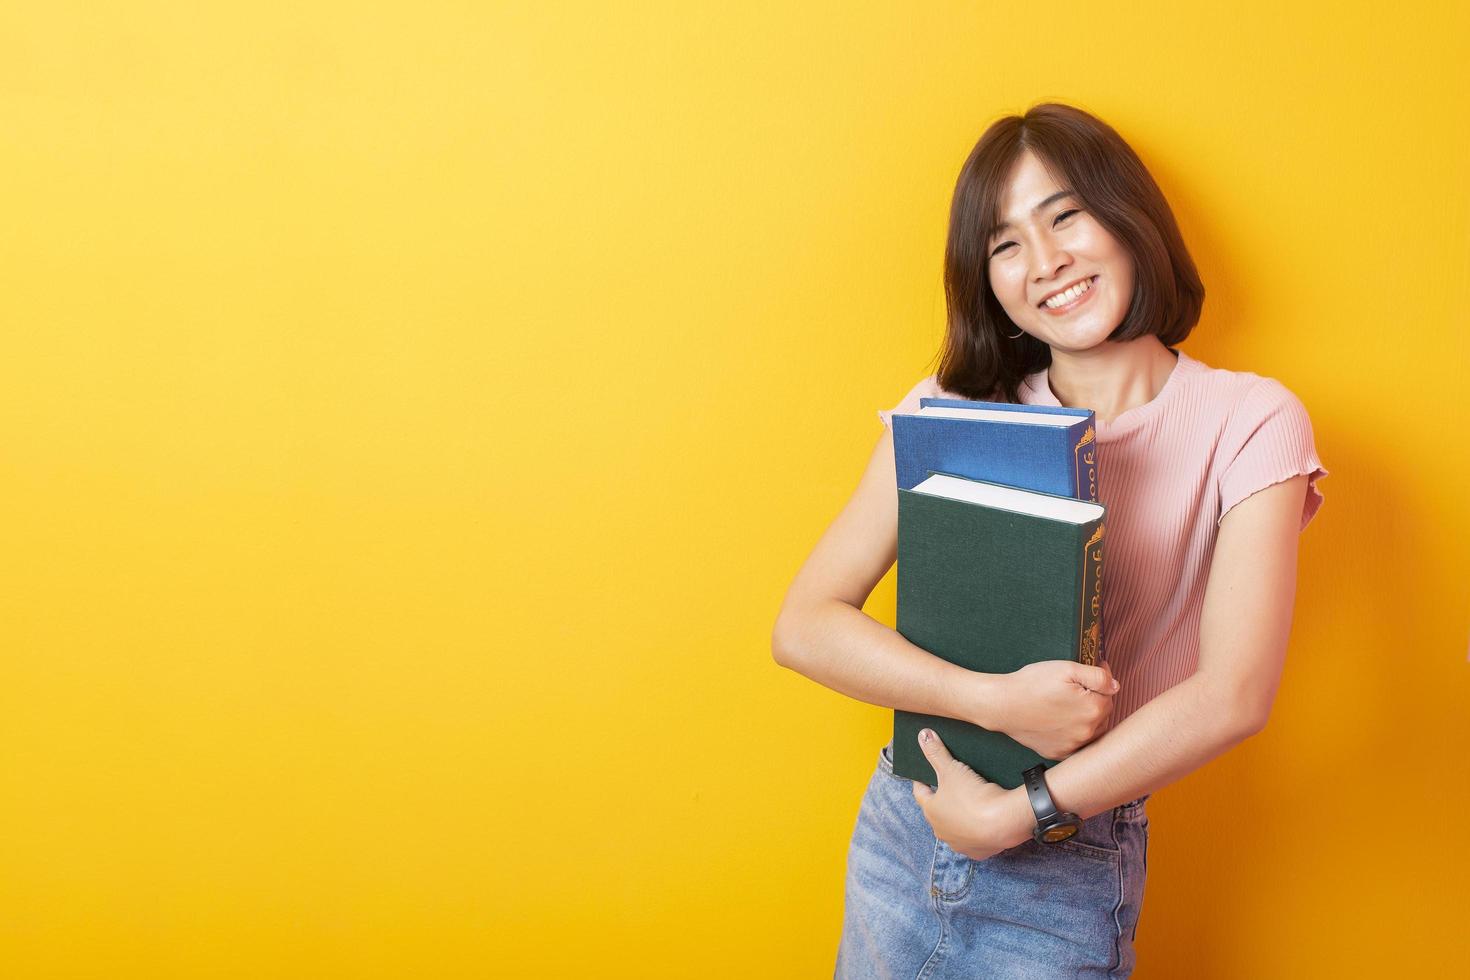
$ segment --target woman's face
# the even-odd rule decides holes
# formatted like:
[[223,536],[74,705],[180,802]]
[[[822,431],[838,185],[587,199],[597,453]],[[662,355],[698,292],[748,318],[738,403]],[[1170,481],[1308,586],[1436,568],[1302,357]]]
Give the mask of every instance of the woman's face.
[[[1016,164],[1001,203],[1001,222],[1010,224],[996,232],[987,244],[990,287],[1015,326],[1059,351],[1084,351],[1105,341],[1124,318],[1130,303],[1134,282],[1134,265],[1127,251],[1080,203],[1053,180],[1037,157],[1027,150]],[[1070,294],[1055,308],[1048,308],[1044,301],[1081,283],[1087,283],[1083,292]]]

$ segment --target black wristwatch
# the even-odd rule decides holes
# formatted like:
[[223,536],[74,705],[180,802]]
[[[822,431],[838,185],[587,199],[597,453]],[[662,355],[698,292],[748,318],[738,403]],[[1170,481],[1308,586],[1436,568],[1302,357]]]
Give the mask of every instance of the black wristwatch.
[[1023,772],[1023,779],[1031,805],[1038,824],[1033,831],[1033,838],[1041,844],[1052,844],[1072,838],[1081,828],[1082,822],[1075,813],[1057,810],[1045,781],[1044,774],[1047,767],[1043,764],[1039,764]]

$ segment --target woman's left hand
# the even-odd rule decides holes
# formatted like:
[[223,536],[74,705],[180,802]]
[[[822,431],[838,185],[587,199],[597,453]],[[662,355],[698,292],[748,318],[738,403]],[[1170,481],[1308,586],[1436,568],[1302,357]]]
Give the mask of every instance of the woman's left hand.
[[982,860],[1031,838],[1029,825],[1017,824],[1014,793],[985,779],[968,766],[951,755],[937,734],[925,729],[931,735],[926,742],[922,733],[918,743],[939,779],[935,790],[919,781],[913,781],[913,793],[937,838],[958,853],[974,860]]

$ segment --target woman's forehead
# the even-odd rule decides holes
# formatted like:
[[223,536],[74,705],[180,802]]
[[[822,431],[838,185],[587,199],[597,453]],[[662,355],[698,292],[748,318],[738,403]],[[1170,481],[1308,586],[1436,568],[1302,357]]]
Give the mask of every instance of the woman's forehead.
[[993,235],[1003,232],[1018,222],[1024,222],[1036,216],[1047,207],[1069,197],[1075,198],[1075,191],[1065,185],[1046,168],[1043,162],[1028,151],[1013,168],[997,200],[997,213],[991,216]]
[[1064,179],[1054,175],[1039,157],[1027,149],[1018,159],[1004,182],[999,201],[1001,221],[1027,217],[1042,201],[1058,192],[1066,189]]

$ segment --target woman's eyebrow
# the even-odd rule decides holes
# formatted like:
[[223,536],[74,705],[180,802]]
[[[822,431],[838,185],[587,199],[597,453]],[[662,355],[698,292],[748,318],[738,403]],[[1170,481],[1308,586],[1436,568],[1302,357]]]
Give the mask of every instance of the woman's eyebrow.
[[[1070,189],[1064,189],[1056,192],[1036,204],[1031,210],[1031,214],[1035,215],[1052,203],[1064,197],[1074,196],[1074,192]],[[1003,231],[1012,227],[1011,222],[1004,222],[995,226],[989,231],[987,238],[993,237]]]

